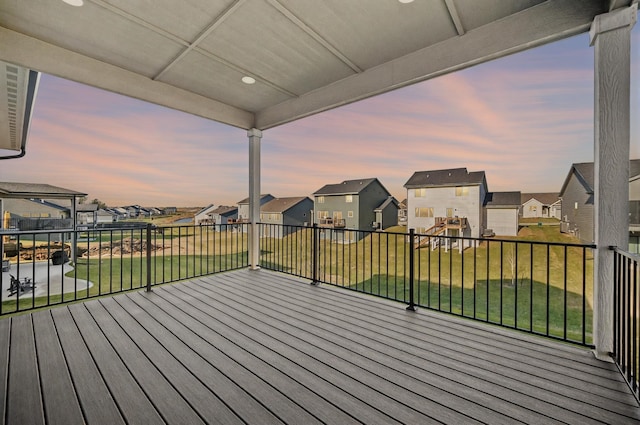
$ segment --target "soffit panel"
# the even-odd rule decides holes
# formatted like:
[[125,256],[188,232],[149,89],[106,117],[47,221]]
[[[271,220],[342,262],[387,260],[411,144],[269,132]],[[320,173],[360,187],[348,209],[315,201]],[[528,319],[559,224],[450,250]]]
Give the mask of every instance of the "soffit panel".
[[[353,74],[353,70],[275,8],[263,0],[248,0],[215,29],[198,47],[223,59],[245,70],[250,74],[267,81],[291,93],[299,95],[313,90]],[[319,10],[323,8],[323,2],[317,2]]]
[[222,64],[196,51],[191,51],[166,72],[162,76],[159,81],[208,97],[214,98],[222,102],[244,110],[257,111],[271,104],[282,102],[290,97],[259,81],[251,85],[244,84],[241,80],[244,74],[229,68]]
[[[104,2],[133,16],[140,17],[155,27],[169,33],[186,42],[193,42],[200,33],[219,17],[225,10],[237,0],[140,0],[135,1],[127,0],[101,0]],[[180,7],[176,7],[176,1],[180,2]]]
[[322,35],[326,40],[364,70],[457,35],[456,30],[443,0],[418,1],[408,4],[402,4],[397,1],[378,1],[373,8],[370,0],[326,0],[321,3],[315,0],[278,0],[287,8],[310,27]]
[[493,0],[453,0],[463,25],[466,31],[472,30],[492,22],[522,11],[539,4],[543,3],[548,0],[521,0],[515,1]]
[[[86,1],[84,6],[76,8],[67,5],[60,0],[45,1],[7,1],[3,6],[0,15],[0,25],[24,34],[104,62],[109,63],[151,78],[179,53],[183,47],[179,43],[91,2]],[[35,8],[34,3],[47,3]]]

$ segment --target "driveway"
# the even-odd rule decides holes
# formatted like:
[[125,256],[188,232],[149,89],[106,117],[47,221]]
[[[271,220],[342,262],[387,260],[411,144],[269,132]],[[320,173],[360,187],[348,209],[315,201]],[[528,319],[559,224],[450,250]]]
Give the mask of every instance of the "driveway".
[[[93,286],[92,282],[82,279],[76,279],[64,275],[74,269],[69,263],[62,265],[53,265],[50,261],[45,262],[21,263],[19,269],[17,264],[11,264],[9,272],[2,272],[1,290],[2,294],[1,298],[4,300],[16,299],[17,294],[9,296],[8,290],[10,286],[10,274],[20,279],[29,278],[35,282],[36,287],[35,292],[35,297],[50,295],[62,294],[64,288],[64,293],[74,292],[75,289],[82,290]],[[29,290],[20,294],[20,298],[28,298],[33,296],[33,291]]]

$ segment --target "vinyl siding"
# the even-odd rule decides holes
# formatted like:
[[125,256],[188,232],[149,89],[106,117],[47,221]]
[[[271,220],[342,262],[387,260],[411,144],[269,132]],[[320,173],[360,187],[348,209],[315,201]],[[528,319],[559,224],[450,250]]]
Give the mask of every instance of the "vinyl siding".
[[562,220],[569,223],[569,231],[574,232],[577,237],[582,241],[586,243],[592,243],[594,238],[594,201],[593,194],[587,193],[587,189],[581,184],[574,174],[572,174],[563,193],[562,200]]

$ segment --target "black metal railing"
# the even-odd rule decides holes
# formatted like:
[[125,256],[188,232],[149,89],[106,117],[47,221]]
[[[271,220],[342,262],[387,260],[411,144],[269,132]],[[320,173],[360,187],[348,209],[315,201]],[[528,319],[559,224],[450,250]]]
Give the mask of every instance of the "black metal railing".
[[594,245],[587,245],[503,239],[486,239],[420,235],[416,234],[328,228],[261,224],[261,267],[308,278],[314,282],[322,282],[406,303],[412,308],[418,306],[584,345],[592,345],[593,253]]
[[613,340],[614,350],[612,354],[614,360],[637,399],[640,399],[640,392],[638,377],[640,372],[639,355],[640,329],[638,325],[640,302],[638,288],[640,268],[639,266],[640,256],[614,248],[614,325]]
[[0,275],[0,315],[2,315],[136,289],[148,288],[157,285],[240,268],[248,266],[248,239],[245,224],[196,226],[178,226],[156,227],[148,224],[131,227],[83,230],[47,231],[24,232],[6,229],[0,235],[0,254],[3,259],[3,271]]

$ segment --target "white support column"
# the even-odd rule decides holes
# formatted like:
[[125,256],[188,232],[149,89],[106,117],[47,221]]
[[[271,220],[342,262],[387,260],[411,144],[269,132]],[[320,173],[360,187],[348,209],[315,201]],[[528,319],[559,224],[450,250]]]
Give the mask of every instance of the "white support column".
[[630,123],[630,32],[636,21],[637,5],[597,16],[593,21],[590,32],[590,42],[594,49],[595,58],[594,151],[594,193],[594,236],[597,247],[594,265],[594,335],[595,353],[598,358],[610,361],[609,353],[613,352],[613,254],[609,247],[613,245],[628,250],[628,238]]
[[259,257],[260,251],[259,244],[260,238],[258,225],[260,214],[260,143],[262,136],[262,132],[254,128],[249,130],[247,134],[249,138],[249,232],[249,263],[250,269],[255,270],[259,269]]

